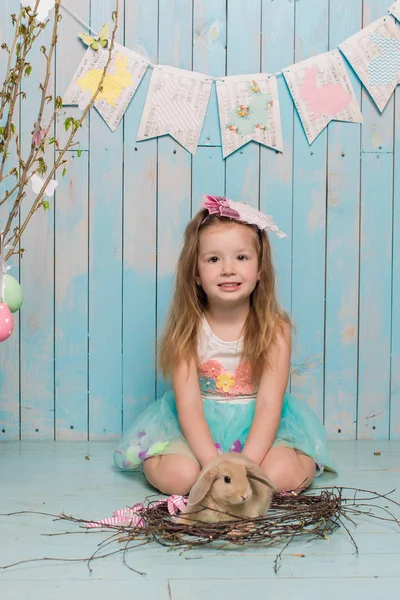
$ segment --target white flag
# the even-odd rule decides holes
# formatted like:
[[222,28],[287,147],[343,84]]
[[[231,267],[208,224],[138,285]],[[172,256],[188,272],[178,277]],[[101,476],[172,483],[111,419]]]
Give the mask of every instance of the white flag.
[[137,141],[148,139],[168,134],[194,155],[196,152],[210,96],[213,79],[203,74],[167,66],[160,65],[154,67],[137,137]]
[[295,64],[284,70],[283,73],[304,128],[309,143],[310,145],[332,120],[361,123],[363,119],[357,100],[342,58],[338,50],[333,50]]
[[[96,98],[94,105],[112,131],[115,131],[125,112],[135,92],[147,69],[149,63],[143,56],[115,42],[112,54],[112,58],[103,82],[101,91]],[[98,50],[94,51],[89,46],[63,98],[63,104],[78,104],[81,109],[85,108],[96,91],[109,55],[109,50],[99,46]]]
[[260,73],[262,74],[230,76],[221,78],[216,81],[223,154],[223,159],[227,156],[249,142],[254,141],[282,152],[283,146],[278,91],[276,79],[274,75]]
[[339,45],[340,49],[350,63],[381,112],[383,111],[399,81],[400,75],[400,28],[390,16],[381,18],[374,22]]

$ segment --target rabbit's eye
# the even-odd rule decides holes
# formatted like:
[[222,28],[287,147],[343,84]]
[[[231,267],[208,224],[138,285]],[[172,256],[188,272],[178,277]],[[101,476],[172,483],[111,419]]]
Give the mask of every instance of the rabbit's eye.
[[230,482],[231,484],[231,478],[229,476],[225,476],[224,479],[225,483],[229,484]]

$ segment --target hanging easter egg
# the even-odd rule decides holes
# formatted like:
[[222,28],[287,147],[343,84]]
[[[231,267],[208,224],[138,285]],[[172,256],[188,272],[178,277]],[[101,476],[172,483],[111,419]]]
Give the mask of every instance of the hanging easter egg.
[[0,342],[3,342],[9,338],[13,330],[13,318],[10,310],[5,303],[0,302]]
[[2,298],[3,302],[7,305],[12,313],[14,313],[20,309],[22,305],[23,301],[23,296],[22,289],[18,281],[12,276],[8,274],[5,274],[3,280],[3,289]]

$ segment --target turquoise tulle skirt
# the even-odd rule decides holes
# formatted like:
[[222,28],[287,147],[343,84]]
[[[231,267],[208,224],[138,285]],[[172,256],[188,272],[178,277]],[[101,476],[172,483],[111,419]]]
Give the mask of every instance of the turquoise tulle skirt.
[[[148,406],[127,430],[113,456],[115,464],[121,469],[132,470],[138,469],[146,458],[157,455],[170,454],[183,454],[195,458],[184,438],[179,425],[174,393],[170,391]],[[287,393],[284,399],[280,423],[274,443],[294,448],[313,458],[319,467],[337,471],[336,466],[328,448],[325,430],[318,418],[306,403]],[[247,438],[254,415],[255,403],[252,399],[245,403],[234,403],[208,399],[204,399],[204,412],[214,442],[219,452],[240,452]]]

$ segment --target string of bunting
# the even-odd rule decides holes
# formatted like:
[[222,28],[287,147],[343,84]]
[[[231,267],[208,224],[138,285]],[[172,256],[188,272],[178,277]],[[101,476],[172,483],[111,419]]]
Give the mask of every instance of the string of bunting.
[[[216,86],[223,155],[223,159],[252,140],[282,153],[283,145],[277,77],[283,75],[310,145],[332,120],[362,124],[363,118],[345,63],[346,58],[381,113],[384,110],[400,80],[400,0],[396,0],[390,7],[387,16],[383,16],[341,43],[337,48],[284,68],[282,73],[262,73],[215,77],[165,65],[156,65],[140,54],[120,44],[115,44],[111,63],[101,91],[94,105],[111,130],[115,131],[148,68],[153,70],[143,110],[136,142],[169,134],[192,154],[196,152],[214,81]],[[95,35],[78,34],[88,47],[63,97],[63,104],[77,105],[83,110],[95,91],[107,58],[106,50],[109,40],[109,32],[106,24],[98,35],[63,4],[63,9]],[[47,5],[54,4],[54,0],[40,0]]]

